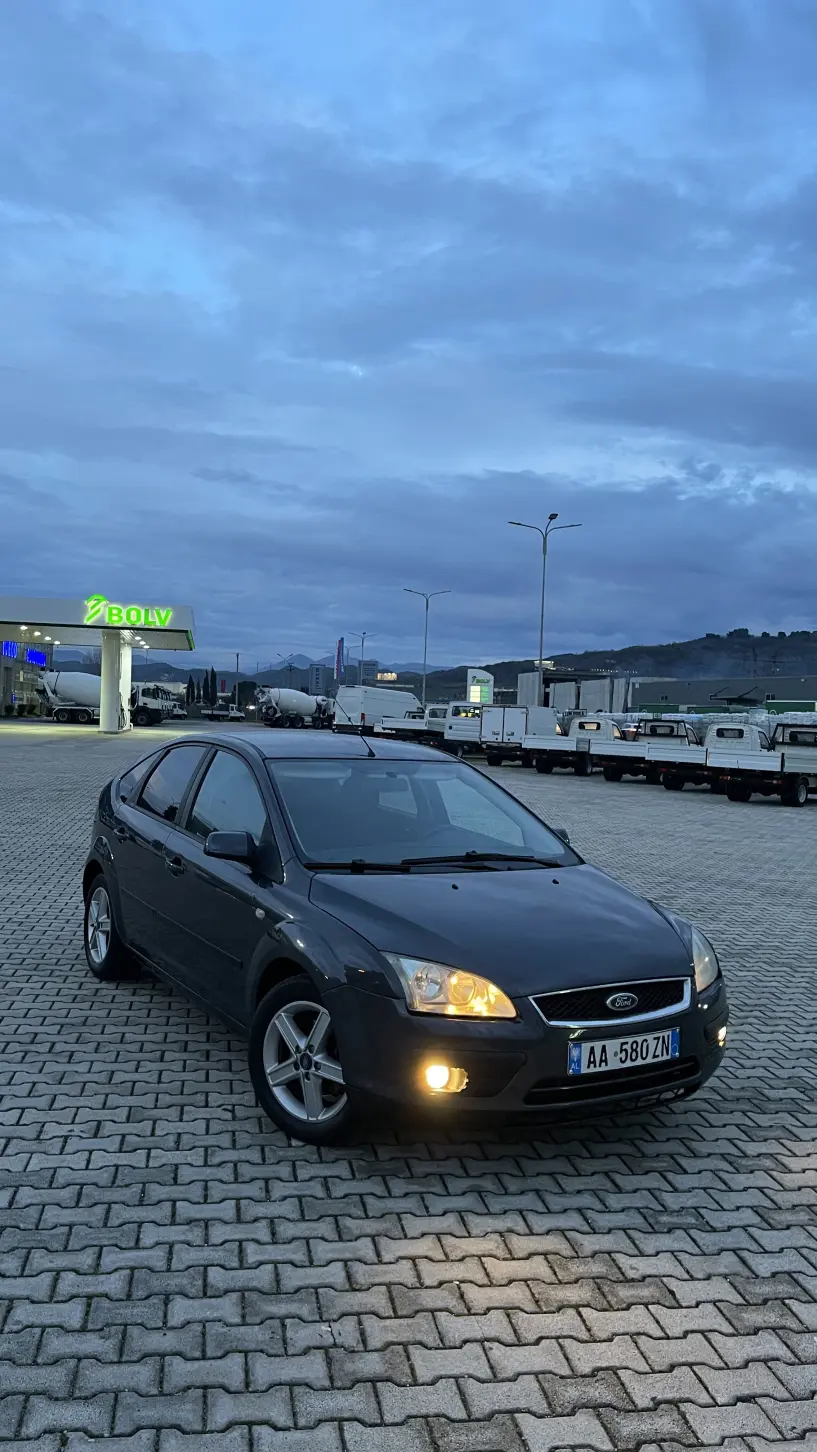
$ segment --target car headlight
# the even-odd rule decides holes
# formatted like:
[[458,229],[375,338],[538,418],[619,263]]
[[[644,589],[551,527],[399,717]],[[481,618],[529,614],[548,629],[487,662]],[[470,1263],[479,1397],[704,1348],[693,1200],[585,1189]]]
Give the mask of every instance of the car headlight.
[[707,939],[698,929],[693,927],[691,933],[696,987],[699,993],[704,991],[711,986],[718,976],[720,969],[715,951]]
[[409,1009],[415,1012],[440,1014],[453,1017],[480,1019],[515,1019],[517,1015],[514,1005],[501,989],[480,975],[428,961],[399,955],[383,954],[396,972],[405,993]]

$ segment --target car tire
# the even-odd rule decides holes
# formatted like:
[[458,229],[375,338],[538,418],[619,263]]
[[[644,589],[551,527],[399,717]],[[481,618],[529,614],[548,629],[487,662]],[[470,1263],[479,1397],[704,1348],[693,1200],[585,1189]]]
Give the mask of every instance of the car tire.
[[749,785],[739,782],[729,782],[726,787],[726,795],[728,799],[733,802],[749,802],[752,794],[751,788]]
[[90,723],[92,719],[90,712],[85,710],[81,710],[76,712],[76,723],[82,725],[86,725]]
[[[260,1002],[251,1024],[248,1051],[249,1072],[258,1103],[273,1123],[291,1138],[315,1145],[328,1145],[344,1139],[359,1116],[356,1098],[346,1089],[330,1013],[310,979],[305,974],[291,977],[272,988]],[[332,1072],[325,1075],[314,1071],[316,1062]],[[323,1048],[309,1055],[310,1042]],[[300,1064],[302,1053],[308,1057]]]
[[554,767],[554,762],[545,757],[535,757],[535,769],[538,774],[552,774]]
[[144,711],[137,711],[133,717],[133,725],[140,727],[147,727],[150,723],[150,717],[148,713]]
[[63,709],[59,709],[53,712],[53,719],[60,724],[65,724],[70,720],[69,712]]
[[684,789],[685,781],[683,777],[675,773],[667,773],[663,776],[662,783],[665,789],[669,791],[680,791]]
[[501,755],[494,752],[487,752],[485,757],[487,766],[496,767],[502,765],[502,759]]
[[86,890],[83,933],[83,938],[86,960],[90,971],[99,981],[113,981],[134,976],[138,970],[135,962],[119,934],[113,914],[109,889],[103,874],[99,873],[90,882]]
[[621,768],[606,765],[603,769],[603,776],[606,781],[618,783],[622,781],[623,777],[623,772]]
[[588,755],[581,755],[576,761],[574,767],[574,774],[578,776],[590,776],[592,769],[590,759]]
[[800,777],[791,782],[786,782],[781,793],[781,801],[785,806],[801,808],[807,804],[809,793],[808,781],[804,777]]

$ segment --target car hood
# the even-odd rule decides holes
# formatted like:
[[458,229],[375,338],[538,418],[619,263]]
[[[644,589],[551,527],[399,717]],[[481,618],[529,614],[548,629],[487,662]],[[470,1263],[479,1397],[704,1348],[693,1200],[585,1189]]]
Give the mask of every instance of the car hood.
[[561,869],[395,874],[319,874],[312,880],[310,900],[382,951],[432,960],[484,974],[512,995],[689,973],[692,954],[659,909],[596,869],[584,864]]

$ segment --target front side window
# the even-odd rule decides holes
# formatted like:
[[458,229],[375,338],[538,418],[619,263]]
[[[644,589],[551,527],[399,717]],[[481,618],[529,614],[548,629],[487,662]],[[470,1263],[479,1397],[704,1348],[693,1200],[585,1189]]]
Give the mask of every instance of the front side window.
[[567,864],[578,860],[568,847],[520,803],[480,773],[457,762],[369,759],[361,760],[269,760],[267,766],[298,851],[304,860],[343,864],[356,861],[392,864],[419,857],[433,861],[475,853],[517,853]]
[[266,809],[257,784],[248,766],[238,757],[230,752],[218,751],[200,784],[186,824],[188,830],[204,840],[214,831],[247,831],[259,845],[266,823]]
[[148,778],[139,798],[139,806],[151,813],[169,822],[176,822],[180,804],[190,780],[200,764],[207,748],[201,745],[188,745],[173,748],[164,756]]

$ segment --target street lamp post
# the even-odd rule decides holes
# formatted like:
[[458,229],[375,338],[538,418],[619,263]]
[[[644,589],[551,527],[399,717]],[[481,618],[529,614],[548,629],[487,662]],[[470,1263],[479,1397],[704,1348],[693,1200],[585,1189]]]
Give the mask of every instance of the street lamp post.
[[424,599],[425,603],[424,620],[424,644],[422,686],[422,705],[424,711],[426,706],[427,665],[428,645],[429,613],[430,599],[452,592],[448,589],[431,592],[420,591],[409,587],[404,587],[404,592],[414,594]]
[[543,674],[543,662],[545,595],[548,540],[550,533],[556,530],[582,527],[581,524],[556,525],[555,521],[559,517],[557,512],[549,514],[547,523],[544,529],[537,525],[516,521],[507,521],[511,526],[530,529],[538,533],[542,540],[542,564],[539,632],[538,680],[537,697],[537,705],[543,704],[544,687]]
[[361,632],[349,632],[352,637],[360,640],[360,654],[359,659],[358,682],[359,687],[363,685],[363,666],[365,639],[370,637],[376,633],[365,631]]

